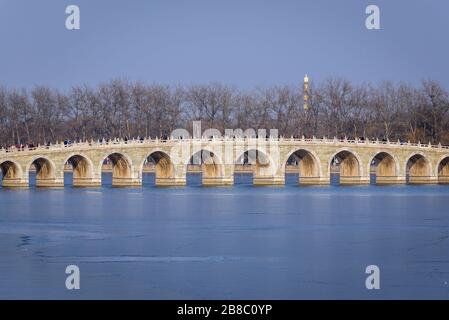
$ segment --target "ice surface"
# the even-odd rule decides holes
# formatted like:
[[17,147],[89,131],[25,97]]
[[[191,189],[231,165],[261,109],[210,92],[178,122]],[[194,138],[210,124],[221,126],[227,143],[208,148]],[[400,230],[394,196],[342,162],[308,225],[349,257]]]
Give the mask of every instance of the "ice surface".
[[[365,299],[394,298],[449,298],[449,186],[339,187],[301,187],[291,184],[284,187],[253,187],[243,177],[235,187],[200,187],[198,182],[183,188],[158,188],[147,185],[137,189],[119,189],[107,187],[96,189],[27,190],[17,191],[0,189],[0,298],[63,298],[237,299],[361,298]],[[81,273],[81,290],[71,292],[65,288],[65,267],[71,264],[79,265]],[[372,264],[379,265],[381,272],[381,289],[368,291],[365,287],[365,267]]]

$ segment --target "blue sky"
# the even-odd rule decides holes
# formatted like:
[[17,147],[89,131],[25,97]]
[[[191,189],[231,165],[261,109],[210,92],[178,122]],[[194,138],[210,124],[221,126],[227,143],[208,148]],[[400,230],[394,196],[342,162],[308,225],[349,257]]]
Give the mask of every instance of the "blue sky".
[[[355,82],[377,82],[383,80],[403,81],[414,84],[423,79],[436,79],[449,89],[449,2],[445,0],[389,0],[340,0],[296,0],[191,0],[187,1],[167,0],[73,0],[69,1],[57,0],[0,0],[0,83],[9,87],[31,87],[35,85],[48,85],[64,90],[78,84],[95,84],[117,77],[148,82],[189,85],[198,83],[221,82],[247,88],[277,84],[298,84],[306,72],[314,79],[322,80],[327,77],[343,77]],[[79,5],[81,12],[81,31],[68,31],[65,27],[65,7],[71,4]],[[381,30],[366,30],[365,25],[365,7],[370,4],[377,4],[381,11]]]

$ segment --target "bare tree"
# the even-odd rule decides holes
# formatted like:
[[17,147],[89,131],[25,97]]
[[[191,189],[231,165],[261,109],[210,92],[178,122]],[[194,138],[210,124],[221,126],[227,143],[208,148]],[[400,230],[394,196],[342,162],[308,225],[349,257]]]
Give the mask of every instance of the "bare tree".
[[423,114],[426,119],[426,128],[429,132],[430,139],[434,143],[438,143],[443,136],[443,129],[448,125],[447,117],[449,109],[449,102],[448,93],[435,81],[427,80],[422,82],[422,86],[420,91]]
[[[8,113],[10,118],[11,126],[11,142],[19,144],[32,141],[40,138],[35,135],[36,132],[31,132],[33,128],[35,121],[35,116],[28,96],[25,90],[12,90],[8,96]],[[33,136],[33,139],[30,137]]]
[[349,81],[342,79],[327,79],[319,89],[314,92],[317,96],[316,103],[321,112],[323,119],[322,119],[325,131],[327,136],[343,136],[348,134],[346,127],[348,127],[348,121],[352,107],[351,102],[353,88]]
[[375,110],[376,116],[376,120],[383,125],[383,135],[384,139],[390,139],[394,130],[397,125],[398,120],[400,113],[400,104],[398,90],[392,83],[387,81],[382,83],[378,88],[374,89],[373,93],[373,100],[371,102]]
[[212,127],[223,131],[229,128],[278,129],[280,134],[286,136],[294,135],[319,136],[377,137],[387,139],[402,139],[449,143],[449,100],[447,91],[436,81],[423,81],[420,87],[383,81],[378,85],[367,84],[355,85],[344,79],[332,78],[319,83],[312,82],[309,88],[308,108],[303,108],[303,93],[300,85],[290,86],[276,86],[251,90],[238,90],[234,87],[217,83],[185,87],[156,84],[133,83],[120,79],[114,79],[95,87],[75,86],[65,94],[41,85],[30,90],[0,87],[0,145],[31,143],[45,143],[50,141],[63,140],[125,138],[149,136],[168,136],[173,129],[180,127],[189,128],[194,120],[202,120],[203,129]]

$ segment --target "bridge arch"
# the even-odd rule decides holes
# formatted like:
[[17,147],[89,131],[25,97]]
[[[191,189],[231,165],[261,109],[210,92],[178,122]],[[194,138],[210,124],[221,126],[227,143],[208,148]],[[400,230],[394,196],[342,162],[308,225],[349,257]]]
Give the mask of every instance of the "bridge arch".
[[292,164],[298,166],[298,170],[300,183],[307,183],[307,180],[315,179],[322,176],[322,172],[321,163],[318,157],[315,152],[302,148],[297,148],[292,150],[288,153],[286,158],[283,162],[285,166]]
[[398,175],[400,171],[399,162],[396,156],[389,152],[383,151],[378,152],[370,158],[370,162],[368,163],[367,172],[371,172],[371,168],[374,167],[374,171],[376,179],[376,183],[379,184],[389,183],[397,180]]
[[27,164],[26,169],[29,176],[30,170],[33,164],[36,170],[36,177],[35,175],[36,182],[36,186],[45,186],[54,182],[56,178],[56,166],[52,160],[46,157],[40,156],[36,156]]
[[445,155],[440,158],[437,164],[435,171],[438,175],[438,182],[441,183],[448,184],[449,182],[449,155]]
[[339,176],[339,184],[350,184],[356,182],[362,175],[362,168],[361,166],[362,162],[360,156],[356,152],[346,148],[344,148],[336,151],[330,158],[328,162],[328,169],[330,174],[331,172],[332,166],[336,166],[338,170]]
[[66,164],[68,164],[72,167],[73,173],[73,186],[82,186],[89,185],[94,177],[94,167],[92,162],[90,158],[81,153],[75,153],[77,154],[72,154],[65,159],[62,170],[64,172]]
[[253,176],[253,184],[265,184],[265,179],[273,177],[276,173],[276,168],[275,163],[272,158],[264,149],[254,147],[253,149],[249,146],[237,153],[234,162],[234,167],[237,165],[249,166]]
[[164,185],[171,181],[168,179],[173,179],[175,176],[175,168],[172,160],[170,156],[165,152],[161,150],[154,150],[146,156],[142,161],[140,165],[139,172],[143,174],[144,166],[149,162],[154,163],[155,169],[155,179],[156,185]]
[[432,174],[431,164],[428,158],[424,153],[420,152],[415,152],[407,158],[405,163],[406,175],[409,183],[423,183],[427,182]]
[[201,166],[201,170],[203,181],[204,183],[206,179],[213,179],[221,177],[224,175],[224,167],[222,159],[218,155],[212,151],[208,149],[201,149],[190,155],[188,161],[186,161],[187,165],[197,165]]
[[108,161],[112,167],[112,186],[122,186],[129,185],[129,182],[132,178],[132,174],[133,164],[131,158],[127,154],[119,152],[115,152],[108,154],[104,155],[99,163],[98,172],[102,172],[103,164]]
[[20,165],[21,164],[19,164],[13,160],[7,159],[3,160],[0,160],[0,166],[2,177],[2,181],[20,179],[22,176],[22,169]]

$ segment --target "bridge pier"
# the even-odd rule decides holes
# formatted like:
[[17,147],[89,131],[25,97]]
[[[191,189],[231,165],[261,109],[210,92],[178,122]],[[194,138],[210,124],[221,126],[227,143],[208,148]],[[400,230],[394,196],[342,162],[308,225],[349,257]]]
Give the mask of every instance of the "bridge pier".
[[270,177],[262,176],[258,176],[253,177],[253,185],[260,186],[280,185],[284,185],[285,183],[285,177],[283,176],[268,176]]
[[397,176],[376,176],[376,184],[381,185],[403,184],[407,183],[406,182],[406,178],[405,177]]
[[300,175],[299,180],[299,184],[302,185],[329,185],[330,183],[330,178],[320,177],[301,177]]
[[29,186],[29,181],[28,179],[12,178],[4,178],[2,181],[2,187],[5,188],[28,188]]
[[156,165],[155,180],[155,185],[162,187],[168,187],[185,186],[187,183],[186,177],[187,173],[187,169],[185,164],[181,163],[182,164],[172,165],[169,160],[165,159],[161,159]]
[[361,185],[370,184],[370,177],[350,176],[340,176],[340,185]]
[[36,178],[36,182],[35,186],[39,188],[63,188],[64,186],[64,179],[62,178]]
[[75,178],[74,176],[73,180],[73,184],[72,182],[73,187],[81,188],[86,187],[101,187],[102,183],[101,184],[101,179],[89,178]]
[[142,185],[142,179],[140,178],[127,178],[117,177],[113,177],[112,180],[112,186],[115,187],[141,187]]
[[227,177],[205,177],[203,176],[202,180],[202,184],[205,186],[220,186],[233,185],[234,183],[234,178],[233,176]]
[[158,178],[156,177],[155,181],[155,185],[158,186],[164,187],[181,186],[185,186],[186,184],[186,178],[184,177],[179,178],[175,177],[162,178]]
[[430,176],[409,176],[408,180],[408,184],[435,184],[439,183],[438,178]]
[[441,184],[449,184],[449,176],[440,176],[438,179],[438,183]]

